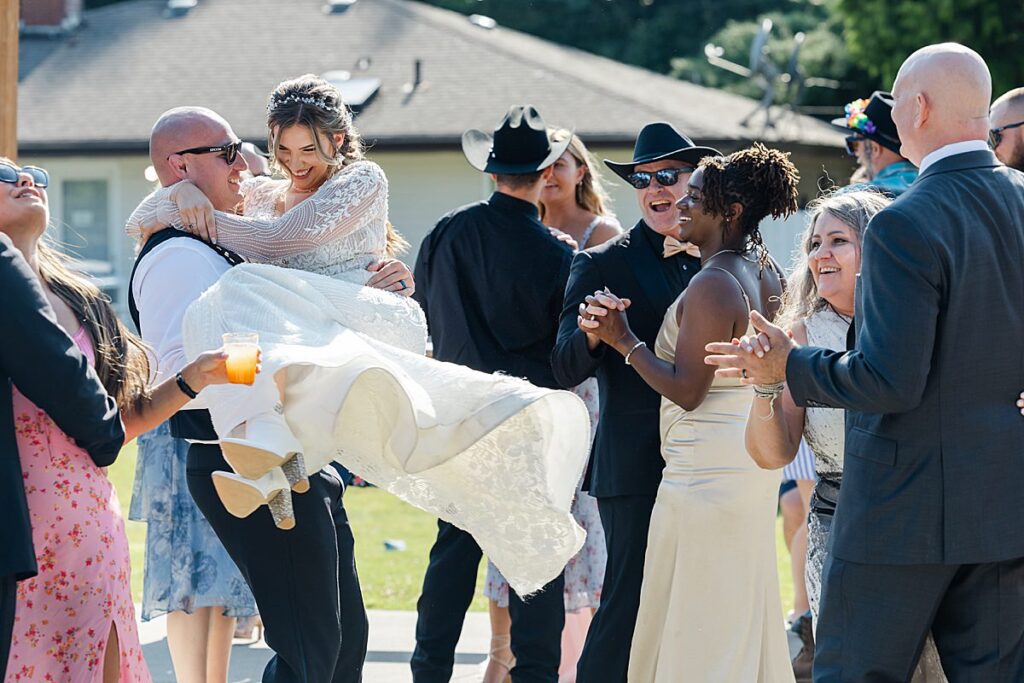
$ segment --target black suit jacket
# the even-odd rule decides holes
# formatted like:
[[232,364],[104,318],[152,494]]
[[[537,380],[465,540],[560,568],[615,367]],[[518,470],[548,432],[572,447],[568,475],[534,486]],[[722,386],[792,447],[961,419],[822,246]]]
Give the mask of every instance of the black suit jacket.
[[435,358],[488,373],[501,372],[526,379],[539,387],[560,388],[552,373],[550,355],[554,345],[563,292],[572,256],[571,248],[555,239],[539,220],[536,206],[496,191],[488,200],[460,208],[442,217],[422,243],[415,266],[416,288],[415,298],[423,308],[432,338]]
[[[646,227],[641,220],[629,233],[576,255],[570,271],[552,364],[556,379],[565,386],[574,386],[595,375],[599,383],[600,417],[584,487],[595,497],[656,494],[664,464],[660,447],[659,413],[661,398],[631,367],[625,365],[621,355],[602,344],[593,353],[587,349],[585,335],[577,327],[578,306],[588,295],[607,286],[615,295],[633,300],[628,312],[629,324],[634,333],[652,349],[668,308],[681,292],[672,290],[661,270],[661,256],[642,232]],[[674,258],[685,259],[684,286],[700,269],[700,259],[682,254]]]
[[840,353],[805,347],[791,354],[787,368],[789,387],[800,406],[816,403],[847,409],[845,463],[839,502],[831,533],[834,555],[852,562],[896,564],[993,562],[1024,556],[1024,517],[1021,500],[1024,483],[1024,421],[1014,403],[1024,384],[1024,175],[999,164],[990,151],[975,151],[944,158],[928,168],[904,195],[873,219],[865,232],[861,275],[856,297],[856,350]]
[[49,415],[59,427],[87,451],[98,466],[108,466],[114,461],[123,443],[124,433],[115,401],[105,392],[96,374],[70,338],[57,323],[55,315],[31,269],[5,235],[0,234],[0,287],[5,303],[0,309],[0,385],[3,389],[0,393],[0,576],[14,576],[19,580],[35,575],[37,570],[31,528],[14,428],[11,386],[16,385],[20,392]]

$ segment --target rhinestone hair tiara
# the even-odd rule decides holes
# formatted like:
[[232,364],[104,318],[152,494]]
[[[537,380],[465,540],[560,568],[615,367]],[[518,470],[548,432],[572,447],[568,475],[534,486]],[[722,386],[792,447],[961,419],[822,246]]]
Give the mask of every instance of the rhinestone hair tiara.
[[274,107],[286,104],[295,103],[301,103],[314,106],[324,111],[332,112],[336,109],[330,105],[325,97],[315,97],[307,95],[288,94],[284,96],[273,95],[267,107],[269,113]]

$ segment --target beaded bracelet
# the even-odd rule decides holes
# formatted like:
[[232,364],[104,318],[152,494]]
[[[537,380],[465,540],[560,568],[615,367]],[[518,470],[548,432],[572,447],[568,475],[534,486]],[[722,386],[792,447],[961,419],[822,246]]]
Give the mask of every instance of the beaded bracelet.
[[769,414],[762,419],[766,421],[774,418],[774,405],[775,401],[783,392],[785,386],[785,382],[763,385],[754,385],[755,397],[769,400]]

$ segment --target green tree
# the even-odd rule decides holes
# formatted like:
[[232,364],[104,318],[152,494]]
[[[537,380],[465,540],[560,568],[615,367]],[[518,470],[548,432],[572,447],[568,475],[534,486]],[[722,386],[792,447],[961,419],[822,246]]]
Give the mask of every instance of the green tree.
[[[871,92],[870,77],[854,65],[840,34],[840,21],[827,5],[808,5],[798,8],[784,7],[785,11],[770,12],[764,16],[773,20],[773,29],[766,47],[769,60],[781,71],[787,71],[798,32],[806,35],[798,56],[800,69],[807,78],[825,78],[839,82],[839,88],[806,87],[799,97],[799,104],[838,109],[846,102]],[[760,99],[763,90],[758,83],[714,66],[707,61],[701,48],[694,55],[673,60],[671,74],[675,77]],[[762,16],[755,20],[730,21],[708,38],[707,42],[721,49],[723,58],[747,67],[751,46],[760,28]],[[794,96],[781,82],[776,82],[776,103],[790,102]]]
[[994,96],[1024,83],[1024,7],[1019,0],[838,0],[837,11],[842,19],[846,43],[854,60],[889,89],[901,63],[915,50],[929,44],[948,41],[959,42],[977,51],[987,62],[993,77]]

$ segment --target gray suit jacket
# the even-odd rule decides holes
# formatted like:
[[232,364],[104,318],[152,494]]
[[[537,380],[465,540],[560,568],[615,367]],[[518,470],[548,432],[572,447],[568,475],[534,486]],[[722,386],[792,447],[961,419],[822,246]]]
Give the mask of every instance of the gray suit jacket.
[[864,236],[862,268],[856,299],[856,350],[840,353],[811,348],[798,349],[789,359],[786,380],[799,405],[821,404],[846,409],[846,455],[841,491],[832,533],[832,553],[851,562],[889,564],[955,564],[993,562],[1024,556],[1024,420],[1014,403],[1024,384],[1024,174],[1002,166],[988,150],[950,156],[929,167],[905,194],[872,220]]

